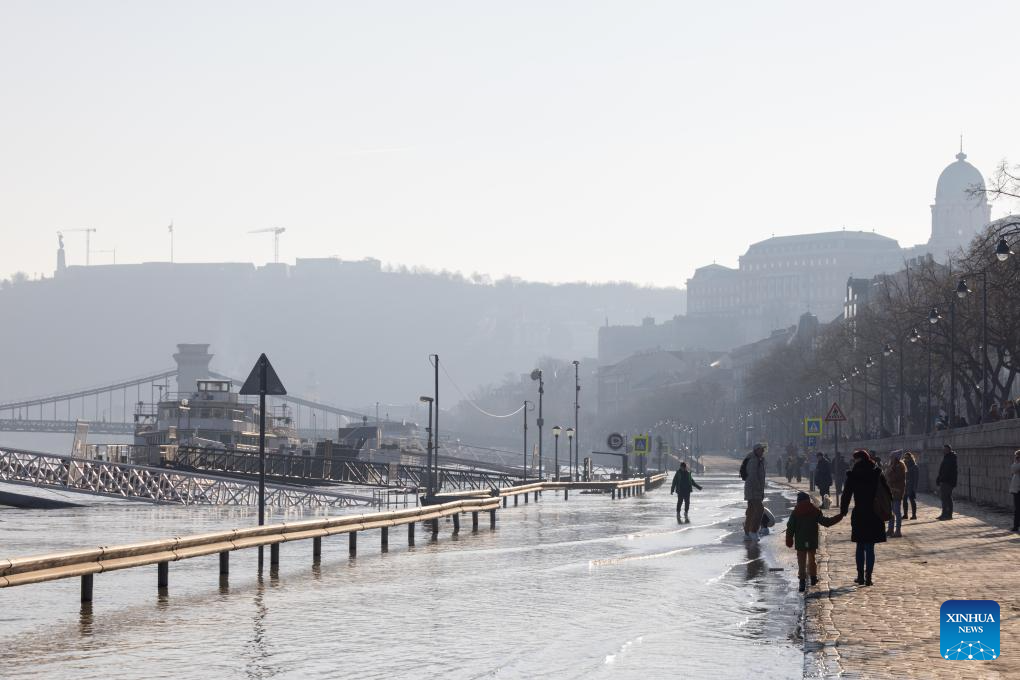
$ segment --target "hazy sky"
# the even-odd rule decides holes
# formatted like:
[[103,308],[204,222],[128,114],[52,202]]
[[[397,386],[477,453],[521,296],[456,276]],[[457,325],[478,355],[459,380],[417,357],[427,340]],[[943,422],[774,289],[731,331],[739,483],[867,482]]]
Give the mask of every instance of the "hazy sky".
[[[115,250],[118,263],[168,259],[167,224],[176,224],[176,259],[191,261],[271,261],[272,236],[245,231],[282,225],[281,259],[333,255],[551,281],[622,279],[682,286],[695,267],[714,261],[733,265],[749,243],[771,235],[845,228],[875,229],[908,245],[927,240],[936,177],[956,152],[961,131],[970,159],[987,177],[1003,156],[1020,163],[1020,94],[1014,50],[1020,3],[1004,2],[548,2],[251,2],[58,2],[1,0],[0,25],[0,272],[53,272],[57,229],[93,226],[93,250]],[[84,235],[67,234],[68,262],[84,263]],[[993,217],[1017,207],[997,203]],[[110,262],[110,253],[95,253],[93,262]]]

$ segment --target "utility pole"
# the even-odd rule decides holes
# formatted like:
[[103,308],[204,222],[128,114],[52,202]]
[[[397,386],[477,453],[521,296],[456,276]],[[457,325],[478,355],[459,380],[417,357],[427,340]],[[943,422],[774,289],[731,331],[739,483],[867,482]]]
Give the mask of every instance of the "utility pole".
[[574,455],[574,473],[573,477],[575,481],[580,481],[579,472],[579,452],[581,444],[579,429],[579,393],[581,389],[579,382],[579,361],[574,359],[573,363],[575,370],[575,397],[574,402],[575,420],[573,441]]

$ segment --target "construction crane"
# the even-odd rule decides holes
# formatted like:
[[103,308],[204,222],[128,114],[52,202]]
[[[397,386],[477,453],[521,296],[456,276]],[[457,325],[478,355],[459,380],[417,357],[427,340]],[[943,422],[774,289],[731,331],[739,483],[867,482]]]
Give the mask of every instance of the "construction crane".
[[[98,230],[94,228],[73,228],[71,229],[62,230],[65,232],[85,232],[86,242],[85,263],[87,267],[90,262],[90,235]],[[58,237],[62,237],[62,231],[57,231]]]
[[274,236],[274,263],[279,263],[279,236],[287,230],[281,227],[276,227],[250,231],[251,234],[264,233],[268,233],[272,232]]

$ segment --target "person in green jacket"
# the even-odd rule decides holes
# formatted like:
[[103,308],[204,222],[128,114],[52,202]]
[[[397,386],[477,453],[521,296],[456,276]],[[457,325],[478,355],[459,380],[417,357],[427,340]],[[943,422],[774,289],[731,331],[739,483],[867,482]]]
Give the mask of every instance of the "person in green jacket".
[[799,591],[804,592],[806,588],[806,579],[810,575],[811,585],[817,585],[817,570],[815,556],[819,541],[818,534],[819,525],[829,527],[839,522],[845,516],[841,513],[827,519],[818,507],[812,503],[809,494],[800,491],[797,496],[797,502],[787,523],[786,534],[786,543],[788,547],[795,547],[797,552],[799,584]]
[[691,471],[688,468],[686,462],[681,462],[678,470],[674,476],[671,487],[671,494],[675,492],[678,496],[676,513],[679,520],[681,509],[683,505],[683,510],[684,520],[689,523],[688,514],[690,502],[690,495],[693,488],[702,489],[693,478]]

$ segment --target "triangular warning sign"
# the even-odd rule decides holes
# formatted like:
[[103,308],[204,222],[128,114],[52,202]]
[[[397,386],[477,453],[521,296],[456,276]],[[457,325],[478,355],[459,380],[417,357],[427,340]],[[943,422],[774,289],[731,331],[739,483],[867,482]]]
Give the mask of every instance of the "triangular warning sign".
[[840,407],[837,402],[833,402],[824,419],[827,422],[846,422],[847,418]]
[[286,390],[264,352],[256,362],[251,372],[240,390],[240,395],[256,395],[263,394],[270,395],[287,395]]

